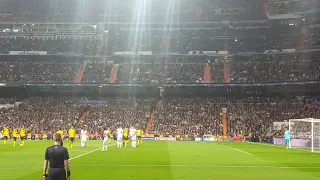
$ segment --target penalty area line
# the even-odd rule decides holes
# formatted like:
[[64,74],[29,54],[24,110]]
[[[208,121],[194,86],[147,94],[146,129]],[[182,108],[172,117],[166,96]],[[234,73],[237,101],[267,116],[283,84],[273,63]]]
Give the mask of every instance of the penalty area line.
[[[69,159],[70,160],[76,159],[81,157],[92,153],[102,149],[102,147],[101,147],[99,148],[98,148],[94,150],[84,153]],[[107,147],[113,146],[115,145],[111,145]]]
[[[286,147],[282,145],[278,145],[265,143],[252,142],[248,142],[248,143],[253,144],[267,146],[281,148],[286,149]],[[296,150],[308,152],[313,152],[310,150],[303,149],[297,148],[289,148],[289,150]]]
[[236,148],[229,146],[225,145],[221,145],[223,146],[234,150],[250,155],[254,155],[250,153]]

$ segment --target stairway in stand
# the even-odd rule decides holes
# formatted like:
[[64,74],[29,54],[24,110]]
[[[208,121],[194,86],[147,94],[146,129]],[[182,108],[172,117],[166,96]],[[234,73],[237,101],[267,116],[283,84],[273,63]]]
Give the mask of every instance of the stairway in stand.
[[82,127],[84,124],[86,117],[89,113],[89,109],[88,109],[84,110],[84,111],[78,121],[75,127]]
[[207,64],[205,68],[204,69],[204,83],[210,83],[211,81],[211,66]]
[[77,83],[81,83],[84,72],[86,68],[87,63],[85,62],[81,67],[78,72],[77,77],[76,75],[75,82]]
[[230,83],[229,72],[229,63],[225,63],[224,68],[224,83]]
[[109,83],[115,83],[116,81],[117,75],[119,64],[114,64],[113,68],[112,69],[110,74]]
[[308,31],[307,27],[303,27],[301,31],[302,31],[300,36],[299,39],[296,50],[299,51],[300,51],[304,50],[305,40],[308,34],[307,35]]
[[[152,123],[154,119],[155,112],[154,111],[155,109],[154,109],[149,116],[148,122],[144,133],[146,136],[149,132],[150,128],[152,125]],[[157,103],[157,104],[156,108],[159,108],[161,106],[162,102],[162,100],[158,100]]]

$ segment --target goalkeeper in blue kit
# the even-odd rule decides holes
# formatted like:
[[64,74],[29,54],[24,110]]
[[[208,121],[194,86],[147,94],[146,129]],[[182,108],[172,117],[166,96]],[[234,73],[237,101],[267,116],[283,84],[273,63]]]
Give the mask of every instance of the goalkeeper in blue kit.
[[284,134],[285,142],[287,150],[288,149],[290,148],[290,143],[291,135],[290,131],[286,129],[285,133]]

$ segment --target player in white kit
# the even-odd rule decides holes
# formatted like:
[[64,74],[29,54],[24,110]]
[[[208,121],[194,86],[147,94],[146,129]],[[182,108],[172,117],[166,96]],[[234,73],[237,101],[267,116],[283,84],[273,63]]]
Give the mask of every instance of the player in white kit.
[[117,148],[122,148],[122,144],[123,134],[123,130],[120,126],[117,130]]
[[110,137],[109,133],[106,127],[103,133],[104,138],[103,142],[103,146],[101,151],[107,151],[108,145],[108,141]]
[[81,148],[85,148],[86,147],[87,135],[87,128],[88,127],[84,126],[84,129],[81,130],[81,135],[80,133],[81,139]]
[[133,127],[131,127],[129,132],[129,136],[130,136],[132,143],[131,145],[134,149],[137,145],[137,136],[136,129]]

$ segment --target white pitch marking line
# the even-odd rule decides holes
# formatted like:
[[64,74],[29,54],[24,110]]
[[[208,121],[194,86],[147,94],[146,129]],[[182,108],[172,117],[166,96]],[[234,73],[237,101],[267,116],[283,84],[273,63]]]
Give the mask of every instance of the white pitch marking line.
[[227,147],[235,150],[249,155],[254,155],[250,153],[236,148],[230,146],[224,145],[222,146]]
[[[280,145],[276,145],[272,144],[262,143],[248,142],[248,143],[252,144],[261,145],[275,147],[281,148],[285,149],[286,147]],[[302,149],[296,148],[288,148],[294,150],[298,150],[302,151],[311,152],[311,150]]]
[[239,166],[233,165],[235,166],[219,165],[209,165],[193,164],[195,165],[190,164],[182,165],[184,164],[179,165],[169,164],[160,165],[162,164],[135,164],[137,165],[131,164],[86,164],[84,165],[72,165],[75,166],[80,166],[78,167],[87,166],[99,166],[118,167],[208,167],[213,168],[211,167],[220,168],[265,168],[284,169],[290,169],[294,168],[303,169],[320,169],[320,167],[313,167],[299,166],[295,167],[281,166],[253,166],[255,165],[249,166]]
[[[85,153],[74,157],[69,159],[70,160],[76,159],[85,155],[90,154],[94,152],[102,149],[102,147],[96,149]],[[107,147],[113,146],[115,145],[110,145]]]

